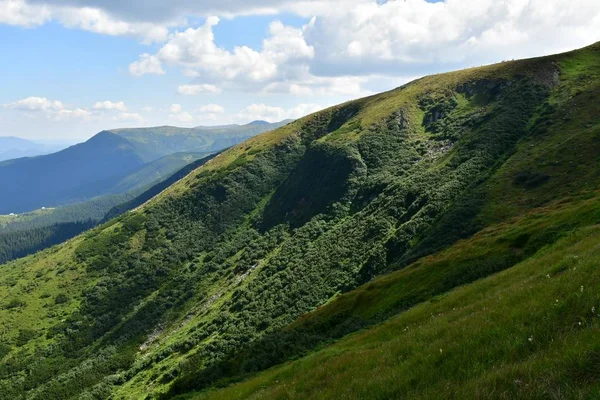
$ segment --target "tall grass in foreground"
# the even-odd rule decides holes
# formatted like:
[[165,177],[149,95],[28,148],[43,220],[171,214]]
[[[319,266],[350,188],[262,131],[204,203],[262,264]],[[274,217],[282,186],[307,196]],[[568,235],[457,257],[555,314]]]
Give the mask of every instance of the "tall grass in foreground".
[[223,399],[242,398],[297,399],[320,398],[386,399],[393,398],[428,399],[435,398],[549,398],[553,399],[598,398],[600,389],[600,226],[577,230],[551,247],[510,269],[422,304],[376,327],[360,332],[304,358],[269,370],[249,381],[221,390],[195,395],[199,398]]

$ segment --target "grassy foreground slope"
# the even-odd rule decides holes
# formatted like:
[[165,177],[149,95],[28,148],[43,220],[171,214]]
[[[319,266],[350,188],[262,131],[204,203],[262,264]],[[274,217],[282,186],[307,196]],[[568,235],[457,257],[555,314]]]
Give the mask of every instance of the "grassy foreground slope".
[[[575,231],[532,257],[508,270],[491,277],[432,298],[373,328],[359,332],[301,359],[269,370],[248,381],[223,389],[184,397],[203,399],[295,399],[347,398],[358,399],[388,399],[392,398],[423,399],[441,398],[514,399],[518,398],[591,399],[600,397],[600,371],[598,361],[600,349],[600,297],[597,290],[600,284],[598,265],[600,261],[600,225]],[[372,312],[373,303],[382,306],[382,296],[398,297],[396,289],[404,290],[405,277],[391,276],[376,282],[351,295],[360,303],[373,301],[366,306],[357,303],[355,313]],[[436,270],[436,259],[424,262]]]
[[[419,318],[418,310],[434,297],[505,269],[507,276],[552,251],[559,253],[580,236],[595,235],[598,216],[600,126],[597,117],[600,79],[600,45],[574,52],[427,77],[389,92],[333,107],[247,141],[223,152],[142,206],[60,246],[1,267],[0,398],[15,399],[119,399],[169,397],[219,386],[299,357],[355,331],[373,326],[415,306],[397,318]],[[432,370],[411,342],[403,342],[414,363],[422,362],[422,375],[402,377],[418,386]],[[296,384],[317,386],[321,382],[301,378],[308,359],[285,366],[299,377]],[[277,368],[257,377],[279,394],[275,376],[288,379]],[[256,394],[256,380],[224,392]],[[463,391],[459,377],[447,374],[445,390]],[[340,346],[381,331],[379,326],[341,341]],[[381,396],[406,390],[402,382],[382,388]],[[363,346],[385,348],[381,337]],[[309,356],[324,362],[328,348]],[[511,337],[498,330],[499,346]],[[463,381],[476,376],[467,364]],[[299,394],[312,395],[311,388],[294,388]],[[337,395],[334,374],[328,394]],[[513,313],[539,312],[521,308]],[[499,362],[519,361],[498,356]],[[376,374],[386,377],[387,367]]]

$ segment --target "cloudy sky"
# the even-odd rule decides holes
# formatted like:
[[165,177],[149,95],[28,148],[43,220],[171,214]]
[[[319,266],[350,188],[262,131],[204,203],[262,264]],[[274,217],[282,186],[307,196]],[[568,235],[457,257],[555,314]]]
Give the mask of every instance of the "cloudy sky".
[[106,128],[161,125],[193,126],[248,122],[257,119],[272,121],[303,116],[327,106],[393,88],[415,78],[433,73],[512,59],[550,54],[581,47],[600,40],[600,1],[596,0],[298,0],[0,0],[0,82],[0,136],[14,135],[32,139],[81,141]]

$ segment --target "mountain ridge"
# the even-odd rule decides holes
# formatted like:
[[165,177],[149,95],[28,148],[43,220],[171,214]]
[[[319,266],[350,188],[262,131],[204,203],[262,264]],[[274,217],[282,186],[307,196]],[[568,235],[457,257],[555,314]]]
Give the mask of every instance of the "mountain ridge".
[[[119,191],[117,183],[142,166],[172,154],[181,152],[210,153],[221,150],[261,132],[282,125],[278,123],[250,128],[242,124],[234,128],[217,127],[202,129],[168,127],[165,133],[165,127],[109,130],[102,131],[83,143],[71,146],[56,153],[32,158],[22,158],[0,162],[0,188],[10,195],[0,199],[0,214],[17,213],[29,211],[43,207],[52,207],[84,201],[93,197],[110,193],[125,193],[128,189]],[[153,181],[141,181],[139,185],[149,185]]]

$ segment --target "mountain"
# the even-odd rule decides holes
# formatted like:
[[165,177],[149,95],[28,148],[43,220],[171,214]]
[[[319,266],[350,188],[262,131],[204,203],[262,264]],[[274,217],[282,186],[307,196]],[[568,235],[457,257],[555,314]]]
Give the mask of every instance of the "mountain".
[[270,123],[262,121],[255,121],[245,125],[230,125],[206,127],[182,128],[167,126],[148,128],[119,129],[110,131],[134,144],[139,153],[147,160],[153,160],[169,154],[180,152],[215,152],[239,143],[253,136],[283,126],[291,121],[285,120],[277,123]]
[[5,137],[0,136],[0,161],[23,157],[31,157],[39,155],[48,154],[60,150],[66,146],[59,144],[48,144],[35,142],[16,137],[5,136]]
[[[0,214],[19,213],[30,211],[43,207],[53,207],[85,201],[91,198],[108,194],[121,194],[136,187],[146,186],[178,169],[169,167],[170,161],[164,157],[177,153],[211,153],[238,143],[261,132],[279,127],[282,123],[256,126],[252,124],[223,127],[192,128],[192,129],[169,127],[126,129],[101,132],[87,141],[50,155],[28,158],[23,158],[0,162],[0,188],[5,195],[0,198]],[[147,164],[163,158],[163,166],[157,169],[156,165]]]
[[54,206],[78,201],[100,195],[110,188],[112,182],[123,178],[145,163],[135,147],[125,139],[109,132],[101,132],[86,142],[49,155],[30,158],[21,158],[0,163],[0,188],[5,195],[0,200],[0,213],[4,214],[28,211],[43,207]]
[[0,322],[4,328],[0,341],[0,399],[341,398],[596,398],[598,391],[598,307],[600,216],[600,119],[600,43],[574,52],[429,76],[384,93],[335,106],[250,139],[216,155],[171,185],[140,200],[146,202],[67,242],[0,267]]
[[141,199],[153,193],[158,193],[170,184],[184,176],[195,166],[199,166],[210,158],[211,153],[176,153],[144,165],[116,183],[113,190],[117,190],[123,194],[109,194],[93,198],[84,202],[55,208],[45,208],[26,213],[0,216],[0,264],[38,251],[67,240],[88,229],[95,226],[108,216],[114,217],[142,203]]

